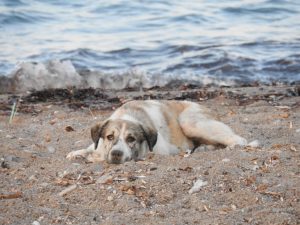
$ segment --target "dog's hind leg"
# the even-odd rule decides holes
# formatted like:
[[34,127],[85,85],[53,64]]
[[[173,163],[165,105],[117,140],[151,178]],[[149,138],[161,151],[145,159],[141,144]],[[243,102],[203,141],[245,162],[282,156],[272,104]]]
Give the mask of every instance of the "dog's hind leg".
[[191,139],[196,141],[200,143],[217,145],[220,144],[226,146],[232,147],[236,145],[240,145],[243,146],[247,144],[247,140],[234,133],[230,127],[221,122],[209,117],[205,109],[198,105],[193,103],[182,112],[179,117],[179,123],[185,135]]

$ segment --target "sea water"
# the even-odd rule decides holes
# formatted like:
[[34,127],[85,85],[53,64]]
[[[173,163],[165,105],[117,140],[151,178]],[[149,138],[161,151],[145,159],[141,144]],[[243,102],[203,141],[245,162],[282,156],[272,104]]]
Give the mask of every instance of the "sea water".
[[52,0],[0,0],[0,88],[7,87],[7,82],[14,81],[14,88],[20,90],[37,89],[73,86],[83,87],[118,88],[142,86],[147,87],[164,85],[171,81],[193,82],[204,85],[212,84],[219,85],[241,85],[255,82],[266,83],[278,82],[287,83],[300,83],[300,1],[296,0],[199,0],[195,1],[149,0],[76,0],[72,1]]

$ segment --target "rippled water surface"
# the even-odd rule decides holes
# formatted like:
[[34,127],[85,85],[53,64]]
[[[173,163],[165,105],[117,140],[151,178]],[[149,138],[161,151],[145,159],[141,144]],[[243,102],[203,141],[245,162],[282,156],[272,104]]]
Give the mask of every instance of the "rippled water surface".
[[58,0],[1,0],[0,5],[0,74],[6,75],[24,74],[26,80],[35,79],[39,76],[55,75],[61,78],[68,76],[73,73],[91,72],[95,74],[101,74],[101,79],[124,74],[142,74],[152,80],[155,76],[156,82],[171,79],[215,80],[215,82],[234,81],[245,83],[255,81],[268,82],[272,81],[299,82],[300,78],[300,1],[292,0],[214,0],[182,1],[160,0],[156,1],[136,0],[95,1],[87,0],[62,1]]

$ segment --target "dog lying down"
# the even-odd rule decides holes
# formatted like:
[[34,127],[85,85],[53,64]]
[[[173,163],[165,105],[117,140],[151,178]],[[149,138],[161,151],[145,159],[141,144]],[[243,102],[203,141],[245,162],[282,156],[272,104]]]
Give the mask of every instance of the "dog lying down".
[[91,135],[94,143],[86,149],[70,152],[67,156],[68,159],[74,159],[78,157],[82,157],[93,162],[106,160],[109,163],[119,164],[132,160],[142,160],[150,150],[158,154],[170,155],[179,153],[180,151],[193,150],[202,144],[218,146],[227,146],[232,147],[238,145],[243,146],[247,144],[246,140],[233,132],[232,129],[223,123],[214,119],[208,109],[195,103],[186,101],[163,101],[147,100],[145,101],[132,101],[128,102],[119,108],[106,120],[98,123],[91,128]]

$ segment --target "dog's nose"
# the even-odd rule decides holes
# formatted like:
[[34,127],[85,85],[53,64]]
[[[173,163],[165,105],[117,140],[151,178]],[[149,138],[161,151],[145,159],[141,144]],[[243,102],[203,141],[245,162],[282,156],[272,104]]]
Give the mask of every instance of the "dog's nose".
[[118,150],[113,150],[111,153],[111,159],[112,163],[120,163],[122,159],[123,153],[122,151]]

